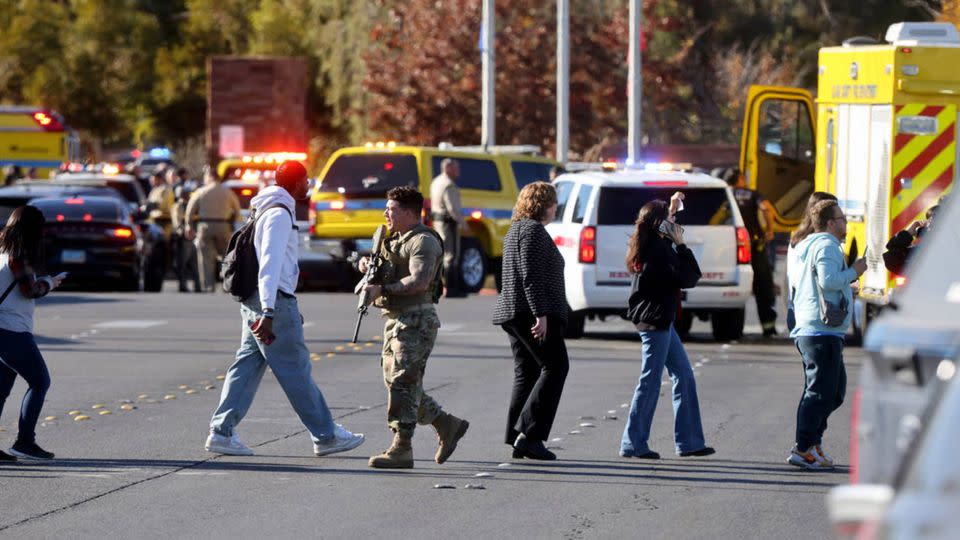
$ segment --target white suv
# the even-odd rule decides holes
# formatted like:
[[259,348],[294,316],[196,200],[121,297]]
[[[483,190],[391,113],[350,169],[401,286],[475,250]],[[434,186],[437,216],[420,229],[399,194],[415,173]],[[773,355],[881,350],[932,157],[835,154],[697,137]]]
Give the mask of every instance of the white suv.
[[638,212],[645,203],[655,199],[667,201],[676,190],[684,193],[684,210],[676,214],[676,221],[684,227],[684,239],[696,257],[703,275],[696,287],[682,292],[682,318],[675,323],[679,334],[688,334],[694,315],[702,320],[711,319],[714,338],[725,341],[739,338],[743,332],[746,302],[751,298],[753,271],[751,267],[749,237],[733,195],[725,182],[701,173],[631,169],[572,172],[559,176],[554,182],[558,195],[557,218],[546,227],[565,260],[566,295],[571,309],[566,337],[582,338],[586,317],[603,319],[609,315],[625,316],[632,278],[625,265],[626,250]]

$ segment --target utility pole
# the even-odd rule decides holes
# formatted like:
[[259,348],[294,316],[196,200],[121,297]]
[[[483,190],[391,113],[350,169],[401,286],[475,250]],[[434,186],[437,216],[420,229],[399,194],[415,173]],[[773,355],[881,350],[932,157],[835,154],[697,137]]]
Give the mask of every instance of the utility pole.
[[641,34],[642,0],[630,0],[629,9],[629,44],[630,50],[628,56],[629,61],[628,78],[628,164],[637,164],[640,160],[641,136],[642,138],[641,125],[642,75],[641,70]]
[[495,0],[483,0],[482,9],[482,19],[480,43],[482,62],[482,118],[481,145],[486,147],[495,145],[495,18]]
[[569,0],[557,0],[557,87],[556,91],[557,101],[556,150],[556,160],[562,164],[568,160],[569,139],[569,75],[570,53],[569,28]]

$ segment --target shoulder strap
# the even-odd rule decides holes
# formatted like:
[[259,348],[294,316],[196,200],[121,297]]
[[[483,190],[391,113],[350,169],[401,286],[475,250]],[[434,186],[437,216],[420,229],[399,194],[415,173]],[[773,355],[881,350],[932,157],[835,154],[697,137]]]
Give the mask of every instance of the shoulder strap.
[[287,206],[280,204],[273,204],[261,209],[257,209],[254,215],[254,221],[258,220],[267,210],[275,208],[280,208],[284,209],[291,219],[292,230],[299,230],[296,224],[296,220],[293,214]]
[[14,279],[5,291],[0,298],[0,304],[4,303],[3,302],[11,292],[16,285],[18,280]]

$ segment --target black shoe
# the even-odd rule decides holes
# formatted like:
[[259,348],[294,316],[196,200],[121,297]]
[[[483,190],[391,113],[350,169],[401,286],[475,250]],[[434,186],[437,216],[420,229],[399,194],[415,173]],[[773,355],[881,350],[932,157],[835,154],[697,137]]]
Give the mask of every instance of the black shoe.
[[714,448],[710,447],[706,447],[699,450],[687,452],[681,452],[679,457],[700,457],[712,455],[716,452]]
[[620,453],[621,457],[642,459],[657,460],[661,458],[660,454],[654,451],[649,451],[641,455],[628,454],[624,454]]
[[6,453],[2,451],[0,451],[0,463],[8,462],[16,462],[17,458],[14,456]]
[[524,434],[520,434],[514,444],[514,458],[519,453],[521,457],[532,459],[549,461],[556,460],[556,455],[545,447],[542,441],[533,441],[526,438]]
[[523,451],[516,448],[513,448],[512,453],[512,458],[515,459],[523,459],[525,456]]
[[49,460],[55,457],[53,453],[45,451],[34,442],[26,443],[17,441],[10,449],[10,453],[19,458],[35,460]]
[[768,328],[763,330],[763,337],[766,338],[774,338],[778,336],[778,332],[777,332],[776,328]]

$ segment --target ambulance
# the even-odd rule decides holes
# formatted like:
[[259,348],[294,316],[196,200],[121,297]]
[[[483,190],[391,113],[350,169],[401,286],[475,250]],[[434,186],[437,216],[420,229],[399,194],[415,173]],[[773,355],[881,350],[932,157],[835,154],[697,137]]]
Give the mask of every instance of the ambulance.
[[848,218],[848,233],[845,248],[849,261],[866,254],[869,269],[861,278],[855,329],[858,335],[868,320],[890,301],[890,294],[906,280],[885,270],[882,257],[888,239],[907,227],[950,191],[958,174],[958,106],[960,99],[960,32],[949,23],[900,23],[890,26],[883,44],[868,38],[851,38],[839,46],[820,49],[817,99],[804,89],[751,86],[744,117],[740,165],[750,188],[758,190],[775,207],[774,229],[785,234],[800,223],[809,195],[815,190],[834,193]]
[[28,106],[0,106],[0,167],[18,166],[24,175],[31,169],[36,169],[36,178],[49,178],[52,173],[56,173],[64,163],[79,161],[79,138],[66,124],[64,120],[58,113],[40,107]]

